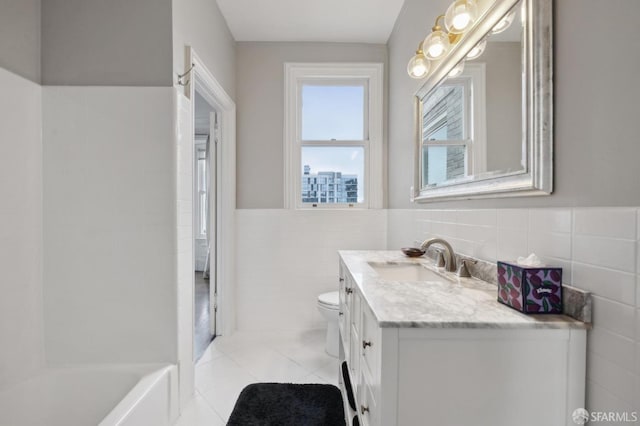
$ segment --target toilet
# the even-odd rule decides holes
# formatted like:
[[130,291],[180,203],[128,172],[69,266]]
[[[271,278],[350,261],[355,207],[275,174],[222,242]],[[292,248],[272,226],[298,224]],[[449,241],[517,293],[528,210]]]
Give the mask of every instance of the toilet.
[[333,291],[331,292],[323,293],[318,296],[317,306],[324,319],[328,321],[325,347],[325,351],[330,355],[334,357],[338,357],[339,343],[338,318],[339,318],[339,295],[338,291]]

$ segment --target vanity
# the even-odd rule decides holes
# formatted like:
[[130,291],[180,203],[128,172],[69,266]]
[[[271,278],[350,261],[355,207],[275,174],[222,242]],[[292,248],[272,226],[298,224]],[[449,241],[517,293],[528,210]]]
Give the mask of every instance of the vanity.
[[[574,410],[585,405],[586,323],[561,315],[524,315],[497,302],[496,285],[473,278],[461,278],[434,265],[429,258],[407,258],[399,251],[341,251],[339,270],[340,315],[339,319],[341,364],[346,363],[347,374],[340,379],[348,425],[357,414],[361,426],[410,426],[423,425],[452,426],[470,425],[491,426],[567,426],[575,424],[571,417]],[[346,398],[350,381],[354,405]]]
[[[399,251],[340,251],[340,308],[339,317],[341,376],[340,384],[345,398],[345,416],[350,423],[356,415],[361,426],[571,426],[573,411],[585,406],[586,338],[589,298],[564,294],[565,312],[574,315],[525,315],[498,302],[496,284],[447,272],[426,258],[409,259]],[[437,201],[551,195],[553,188],[553,0],[454,0],[444,14],[435,17],[435,25],[419,44],[407,67],[410,78],[423,81],[414,96],[414,179],[411,193],[414,203],[427,203]],[[486,280],[496,280],[495,263],[492,272],[483,275]],[[443,244],[442,235],[426,234],[431,237]],[[453,267],[450,249],[447,263]]]

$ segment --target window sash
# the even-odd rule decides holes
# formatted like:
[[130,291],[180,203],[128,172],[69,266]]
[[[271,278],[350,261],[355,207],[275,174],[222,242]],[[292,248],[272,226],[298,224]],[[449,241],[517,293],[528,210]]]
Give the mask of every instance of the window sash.
[[208,170],[207,137],[197,136],[195,145],[194,180],[194,207],[195,213],[194,236],[198,239],[206,239],[208,234],[206,209],[208,201],[208,190],[207,186],[209,181]]
[[[422,150],[432,147],[465,146],[465,176],[473,175],[474,167],[474,133],[472,127],[472,120],[474,108],[472,92],[472,79],[466,76],[461,77],[450,79],[440,87],[442,88],[453,87],[461,87],[462,107],[462,139],[447,139],[433,140],[427,139],[428,135],[433,134],[440,128],[447,124],[447,111],[443,110],[427,124],[426,122],[422,130],[423,134]],[[420,172],[420,183],[421,187],[426,187],[437,186],[437,183],[429,183],[425,181],[425,174]],[[420,157],[422,158],[422,151]]]
[[[328,78],[324,78],[307,78],[299,80],[297,86],[297,94],[300,107],[297,113],[299,116],[299,122],[297,138],[302,142],[302,111],[303,101],[302,96],[304,85],[317,86],[346,86],[350,87],[355,86],[362,86],[364,90],[363,93],[363,140],[369,140],[369,80],[360,78],[344,79],[338,79]],[[338,139],[327,139],[324,141],[335,141]],[[307,142],[311,140],[303,140]]]
[[[300,154],[298,157],[298,165],[299,175],[297,179],[297,208],[367,208],[369,204],[367,186],[369,179],[369,169],[368,165],[370,160],[369,151],[369,141],[299,141],[298,147]],[[363,201],[359,202],[326,203],[318,202],[306,202],[302,201],[302,197],[303,193],[301,152],[303,147],[325,147],[330,148],[353,147],[362,147],[364,154],[364,167],[362,181]]]
[[[468,178],[474,166],[473,162],[474,160],[474,145],[472,139],[466,139],[462,140],[431,141],[423,141],[422,146],[422,150],[419,155],[422,159],[424,149],[431,147],[463,146],[465,147],[465,177],[460,179]],[[420,172],[420,183],[421,187],[433,187],[439,185],[436,183],[429,183],[425,180],[424,173]]]

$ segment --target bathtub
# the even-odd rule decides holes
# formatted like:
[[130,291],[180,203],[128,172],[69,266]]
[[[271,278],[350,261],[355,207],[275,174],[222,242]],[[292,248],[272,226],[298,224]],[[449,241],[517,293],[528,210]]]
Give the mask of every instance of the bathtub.
[[177,369],[174,365],[146,364],[120,365],[88,366],[47,369],[38,375],[0,391],[0,425],[24,426],[170,426],[178,416]]

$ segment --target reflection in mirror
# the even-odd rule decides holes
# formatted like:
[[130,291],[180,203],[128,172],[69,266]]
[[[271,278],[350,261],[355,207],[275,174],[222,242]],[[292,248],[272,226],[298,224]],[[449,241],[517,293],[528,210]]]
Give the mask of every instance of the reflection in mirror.
[[462,78],[449,79],[434,91],[423,102],[423,145],[422,149],[423,163],[423,182],[427,185],[435,185],[465,177],[473,167],[467,155],[471,150],[471,142],[469,127],[469,113],[467,99],[470,92],[467,79]]
[[[500,34],[492,34],[470,49],[466,56],[466,62],[460,62],[438,86],[422,98],[422,187],[463,182],[467,180],[523,171],[527,162],[522,147],[522,118],[521,113],[522,97],[521,78],[522,74],[521,45],[522,25],[501,26]],[[519,4],[508,15],[513,23],[514,13],[518,15],[514,22],[521,24]],[[461,73],[452,78],[458,68],[462,68]]]
[[551,78],[551,0],[496,0],[496,9],[489,9],[479,20],[475,33],[466,35],[451,53],[452,57],[432,65],[432,71],[416,96],[416,112],[417,166],[415,199],[419,201],[450,198],[473,198],[481,196],[541,195],[550,193],[552,187]]

